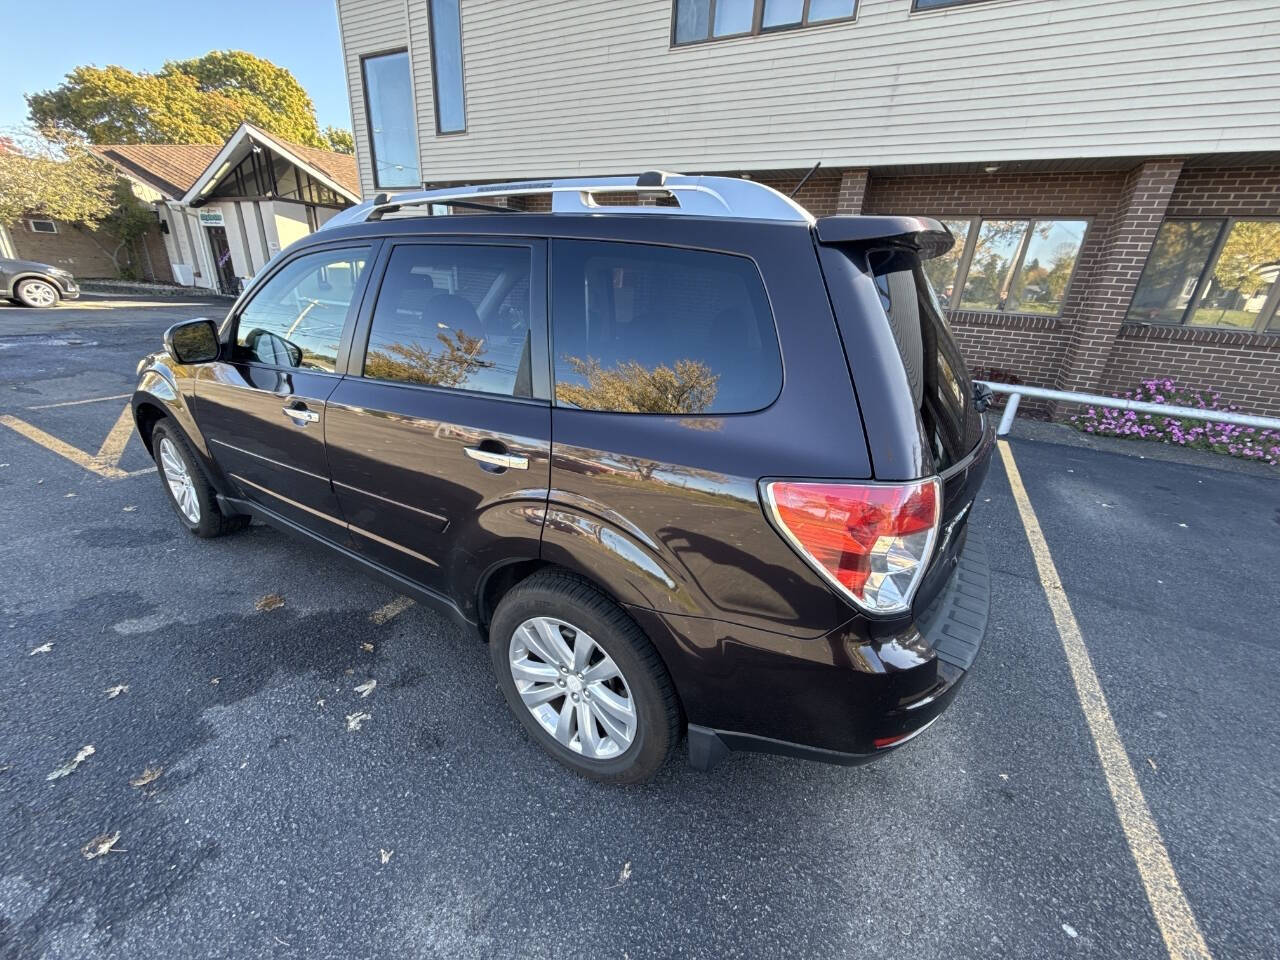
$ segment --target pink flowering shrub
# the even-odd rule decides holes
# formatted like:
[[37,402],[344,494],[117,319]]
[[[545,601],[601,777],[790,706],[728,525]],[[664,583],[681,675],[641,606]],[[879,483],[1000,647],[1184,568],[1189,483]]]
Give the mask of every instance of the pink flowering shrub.
[[[1210,416],[1203,420],[1147,414],[1110,408],[1088,407],[1085,412],[1070,418],[1071,424],[1083,432],[1096,435],[1148,440],[1207,450],[1275,465],[1280,463],[1280,430],[1260,429],[1213,421]],[[1213,411],[1239,411],[1238,405],[1225,403],[1218,392],[1185,387],[1168,378],[1143,380],[1140,388],[1125,393],[1124,398],[1138,401],[1203,409],[1208,415]]]

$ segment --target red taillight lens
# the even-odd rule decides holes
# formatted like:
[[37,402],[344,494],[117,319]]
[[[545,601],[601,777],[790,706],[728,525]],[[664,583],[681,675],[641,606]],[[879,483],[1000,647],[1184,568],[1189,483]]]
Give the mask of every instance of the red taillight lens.
[[864,610],[880,614],[906,611],[931,557],[940,517],[941,493],[939,480],[933,478],[906,484],[871,484],[776,481],[765,484],[765,496],[774,520],[783,534],[820,573]]

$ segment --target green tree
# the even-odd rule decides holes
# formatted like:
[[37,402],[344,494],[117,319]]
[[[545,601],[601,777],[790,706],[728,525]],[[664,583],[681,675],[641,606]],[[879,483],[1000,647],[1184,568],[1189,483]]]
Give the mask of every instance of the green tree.
[[80,143],[29,133],[7,138],[8,146],[0,152],[0,224],[13,224],[26,214],[37,213],[60,220],[96,227],[115,210],[115,189],[117,177],[103,162]]
[[349,155],[355,152],[354,140],[351,131],[332,126],[326,126],[322,131],[322,136],[327,143],[329,149],[335,152]]
[[493,362],[482,358],[485,351],[484,340],[460,330],[435,334],[440,346],[426,346],[417,342],[389,344],[385,349],[370,350],[364,369],[365,376],[447,387],[456,387],[465,383],[473,372],[494,366]]
[[136,72],[117,66],[80,66],[69,72],[61,85],[51,90],[26,95],[32,122],[95,143],[221,143],[245,120],[288,141],[319,147],[329,146],[317,127],[312,101],[290,71],[244,51],[213,51],[199,58],[166,62],[158,73]]

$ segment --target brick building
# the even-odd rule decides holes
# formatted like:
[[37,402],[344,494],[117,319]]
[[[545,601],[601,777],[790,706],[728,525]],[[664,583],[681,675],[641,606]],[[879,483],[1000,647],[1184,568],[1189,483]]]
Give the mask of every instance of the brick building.
[[1079,0],[1070,4],[1039,0],[640,0],[628,4],[531,0],[517,8],[462,0],[338,0],[364,195],[425,185],[663,169],[748,176],[789,192],[816,160],[823,164],[796,196],[814,213],[899,213],[938,217],[957,235],[956,248],[928,269],[973,368],[991,377],[1083,391],[1122,391],[1156,374],[1220,391],[1252,412],[1280,413],[1280,128],[1274,106],[1280,94],[1280,23],[1271,0]]

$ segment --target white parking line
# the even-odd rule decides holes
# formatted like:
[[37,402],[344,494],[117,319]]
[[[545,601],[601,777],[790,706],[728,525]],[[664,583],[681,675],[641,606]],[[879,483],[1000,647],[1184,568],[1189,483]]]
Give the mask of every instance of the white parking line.
[[1061,640],[1074,684],[1126,839],[1138,869],[1168,953],[1172,960],[1213,960],[1178,879],[1168,853],[1136,777],[1110,711],[1079,626],[1074,615],[1008,443],[1002,439],[997,443],[1012,491]]

